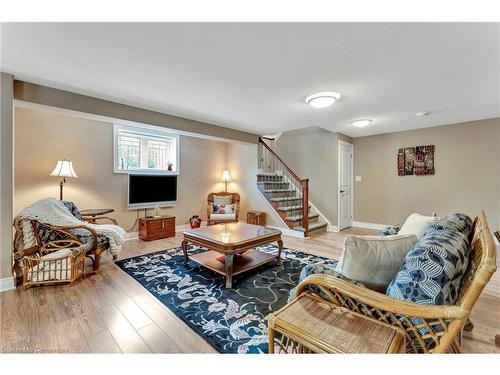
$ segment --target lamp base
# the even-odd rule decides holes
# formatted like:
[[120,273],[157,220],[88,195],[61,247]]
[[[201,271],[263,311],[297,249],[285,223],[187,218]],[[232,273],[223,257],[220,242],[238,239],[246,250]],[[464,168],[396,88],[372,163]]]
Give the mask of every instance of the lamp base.
[[63,200],[63,186],[65,182],[65,181],[63,178],[60,182],[59,187],[60,185],[60,200]]

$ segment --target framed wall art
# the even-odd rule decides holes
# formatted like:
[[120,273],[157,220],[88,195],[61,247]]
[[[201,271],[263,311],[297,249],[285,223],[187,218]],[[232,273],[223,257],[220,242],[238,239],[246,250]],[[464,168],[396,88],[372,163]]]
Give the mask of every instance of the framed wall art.
[[434,145],[425,145],[427,146],[422,146],[399,148],[397,158],[398,176],[412,175],[434,175]]

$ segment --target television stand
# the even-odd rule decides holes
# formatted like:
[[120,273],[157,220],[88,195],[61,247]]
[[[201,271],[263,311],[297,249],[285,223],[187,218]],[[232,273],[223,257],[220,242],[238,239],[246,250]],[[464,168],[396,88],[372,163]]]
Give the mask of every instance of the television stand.
[[151,241],[160,239],[164,238],[175,237],[175,216],[163,215],[165,216],[139,218],[139,238],[144,241]]

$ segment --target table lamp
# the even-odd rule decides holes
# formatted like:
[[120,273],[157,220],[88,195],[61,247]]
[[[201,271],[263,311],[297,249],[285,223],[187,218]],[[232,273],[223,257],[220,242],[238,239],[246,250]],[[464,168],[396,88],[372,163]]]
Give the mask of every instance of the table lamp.
[[222,174],[222,176],[221,181],[225,183],[225,190],[227,193],[227,182],[232,180],[231,179],[231,178],[228,170],[224,170]]
[[50,176],[61,177],[60,186],[60,200],[63,200],[63,186],[66,182],[66,177],[72,177],[76,178],[78,177],[74,169],[71,161],[64,159],[57,162],[56,166],[50,175]]

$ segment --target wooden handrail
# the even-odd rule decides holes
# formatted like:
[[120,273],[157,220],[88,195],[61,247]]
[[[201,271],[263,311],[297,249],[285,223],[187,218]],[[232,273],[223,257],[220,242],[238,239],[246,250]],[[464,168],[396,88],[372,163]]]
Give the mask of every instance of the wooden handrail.
[[264,141],[264,139],[269,139],[264,137],[259,137],[259,143],[260,143],[276,158],[277,158],[290,173],[296,180],[302,182],[303,180],[279,157]]

